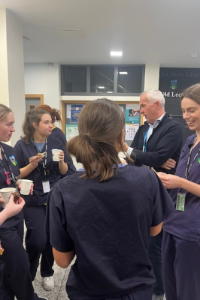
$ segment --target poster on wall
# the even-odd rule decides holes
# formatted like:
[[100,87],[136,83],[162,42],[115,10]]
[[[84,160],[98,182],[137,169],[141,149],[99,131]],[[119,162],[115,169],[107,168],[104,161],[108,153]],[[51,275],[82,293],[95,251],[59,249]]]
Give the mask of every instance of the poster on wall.
[[72,138],[78,135],[79,134],[78,129],[78,125],[76,124],[66,124],[66,137],[67,141],[68,141]]
[[125,140],[133,140],[137,131],[139,127],[140,121],[140,109],[139,104],[128,104],[126,105],[125,118],[125,123],[126,121],[125,128],[126,133],[125,137]]
[[131,142],[134,138],[137,131],[139,127],[139,124],[130,124],[126,123],[125,128],[125,140],[131,140]]
[[77,105],[71,105],[71,123],[78,123],[78,119],[81,111],[83,107],[84,106],[79,104]]
[[139,124],[140,122],[140,109],[139,105],[135,104],[127,104],[126,107],[126,116],[125,114],[126,119],[126,123],[135,124]]

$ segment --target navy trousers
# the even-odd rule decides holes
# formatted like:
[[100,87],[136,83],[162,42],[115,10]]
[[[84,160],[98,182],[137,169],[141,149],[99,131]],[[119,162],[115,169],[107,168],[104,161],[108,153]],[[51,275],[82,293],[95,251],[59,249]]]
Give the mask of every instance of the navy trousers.
[[[129,294],[127,294],[120,296],[109,298],[111,297],[102,299],[100,300],[152,300],[152,293],[151,288],[142,288],[144,289],[139,289],[136,291]],[[70,300],[72,300],[71,297]],[[75,300],[77,299],[72,299]],[[85,297],[84,299],[86,299]]]
[[2,281],[0,285],[0,300],[14,300],[14,296],[16,296],[18,300],[35,300],[39,299],[36,294],[34,294],[30,272],[28,256],[22,245],[21,239],[18,234],[16,228],[12,228],[14,229],[6,231],[1,234],[1,240],[2,246],[5,250],[1,257],[0,266],[0,276]]
[[164,231],[162,250],[163,270],[163,277],[165,290],[166,300],[199,300],[200,298],[200,244],[196,242],[187,241],[179,238]]
[[49,240],[45,231],[45,225],[46,207],[45,205],[37,207],[35,206],[30,206],[26,205],[24,208],[24,215],[27,231],[25,239],[26,249],[29,257],[30,267],[30,272],[33,281],[35,277],[39,263],[40,255],[42,255],[41,260],[41,277],[47,277],[52,276],[54,272],[52,268],[54,261],[52,250]]
[[153,286],[153,294],[159,295],[163,295],[164,293],[163,279],[162,270],[162,264],[161,251],[163,234],[163,230],[156,236],[150,237],[148,251],[149,256],[152,266],[154,275],[156,280]]

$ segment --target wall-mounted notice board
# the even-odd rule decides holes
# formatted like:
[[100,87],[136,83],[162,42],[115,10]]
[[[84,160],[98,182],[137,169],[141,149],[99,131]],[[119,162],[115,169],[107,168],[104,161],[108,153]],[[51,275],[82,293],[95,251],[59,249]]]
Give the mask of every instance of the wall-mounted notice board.
[[[77,135],[78,135],[78,119],[81,111],[83,107],[88,101],[63,101],[62,106],[63,131],[66,135],[66,139],[69,140],[73,137]],[[143,118],[141,114],[140,116],[140,111],[139,102],[133,102],[115,101],[120,107],[124,113],[125,117],[125,133],[126,131],[125,140],[129,146],[130,145],[140,125],[143,124]]]

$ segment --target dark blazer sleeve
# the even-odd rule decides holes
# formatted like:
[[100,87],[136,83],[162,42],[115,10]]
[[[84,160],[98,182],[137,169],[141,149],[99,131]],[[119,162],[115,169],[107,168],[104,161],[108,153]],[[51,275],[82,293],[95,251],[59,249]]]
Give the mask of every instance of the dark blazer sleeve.
[[[136,133],[134,138],[130,146],[132,148],[138,149],[139,141],[142,137],[143,139],[143,132],[145,132],[145,126],[143,125],[141,126],[140,126]],[[146,127],[148,127],[147,125]]]
[[[133,160],[135,157],[136,164],[142,164],[156,168],[158,168],[164,164],[168,159],[173,157],[174,153],[179,149],[181,148],[183,137],[183,133],[181,125],[177,122],[178,123],[173,123],[173,126],[170,126],[168,130],[161,136],[159,138],[156,142],[156,144],[153,152],[150,151],[146,152],[141,151],[143,150],[134,149],[132,153],[133,157]],[[134,142],[133,144],[132,142],[133,146],[134,148]]]

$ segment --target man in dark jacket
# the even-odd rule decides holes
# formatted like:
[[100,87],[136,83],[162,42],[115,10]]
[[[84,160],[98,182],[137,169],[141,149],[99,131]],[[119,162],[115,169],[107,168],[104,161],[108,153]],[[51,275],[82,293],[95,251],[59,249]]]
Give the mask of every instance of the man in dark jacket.
[[[178,122],[168,117],[167,113],[165,111],[165,99],[162,93],[157,90],[148,90],[140,95],[140,113],[146,118],[146,122],[140,126],[130,147],[125,142],[123,145],[123,151],[130,157],[135,160],[135,165],[140,166],[144,165],[148,167],[152,167],[157,171],[173,174],[175,173],[176,163],[178,162],[181,150],[183,139],[183,134],[182,125]],[[161,249],[162,237],[162,232],[155,237],[151,237],[149,245],[149,256],[151,260],[156,281],[156,282],[153,288],[153,296],[152,300],[159,300],[164,298],[164,290],[162,278]]]

